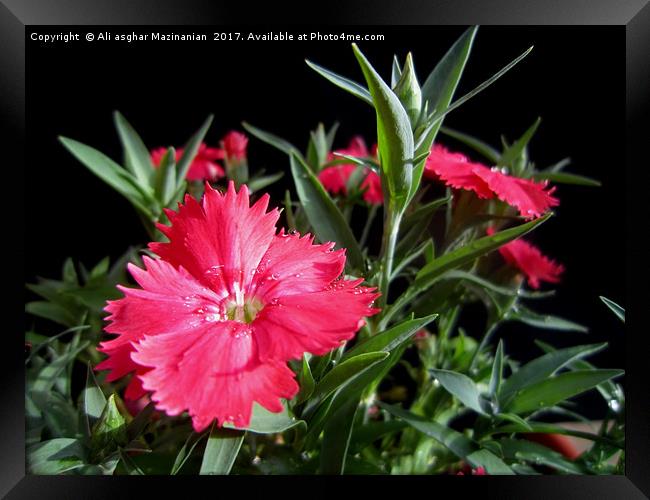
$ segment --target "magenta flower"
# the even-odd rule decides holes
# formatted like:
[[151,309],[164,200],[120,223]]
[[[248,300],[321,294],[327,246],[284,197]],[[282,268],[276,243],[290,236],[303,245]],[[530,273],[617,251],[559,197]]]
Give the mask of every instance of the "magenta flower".
[[219,426],[228,421],[241,428],[249,425],[253,401],[274,412],[282,411],[281,398],[291,399],[299,389],[286,361],[300,358],[306,352],[321,356],[352,338],[364,322],[363,318],[379,312],[371,305],[378,295],[375,289],[359,286],[363,279],[347,280],[340,277],[346,261],[344,250],[333,251],[334,243],[313,244],[313,237],[276,231],[277,208],[267,212],[269,198],[266,194],[251,207],[246,185],[237,193],[231,181],[225,195],[207,185],[201,204],[188,195],[177,212],[166,210],[171,226],[157,226],[169,239],[169,243],[150,243],[149,248],[159,255],[159,259],[144,258],[145,270],[130,264],[129,270],[141,288],[119,287],[126,297],[109,303],[106,309],[110,314],[106,331],[118,336],[101,344],[100,350],[109,357],[96,368],[112,370],[106,379],[112,381],[134,371],[133,385],[142,384],[142,391],[133,389],[134,396],[149,392],[158,409],[172,416],[188,410],[196,431],[201,431],[217,418]]

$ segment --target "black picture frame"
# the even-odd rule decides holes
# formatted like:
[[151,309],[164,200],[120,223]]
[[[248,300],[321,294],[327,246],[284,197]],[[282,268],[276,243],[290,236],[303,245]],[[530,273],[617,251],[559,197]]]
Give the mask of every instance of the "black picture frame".
[[[235,4],[203,0],[176,2],[168,0],[2,0],[0,7],[0,75],[5,167],[2,173],[6,194],[12,198],[5,204],[3,245],[8,252],[5,269],[17,273],[6,289],[5,310],[11,310],[14,321],[5,324],[5,344],[3,349],[2,384],[0,494],[12,498],[124,498],[171,493],[199,496],[223,494],[223,488],[256,496],[267,489],[285,492],[301,487],[306,495],[327,496],[361,486],[365,495],[409,494],[421,489],[431,495],[441,489],[453,489],[454,495],[472,493],[495,498],[643,498],[650,495],[650,398],[646,381],[647,354],[641,302],[647,298],[647,287],[632,288],[648,281],[647,253],[640,236],[648,213],[647,195],[634,196],[633,191],[649,186],[650,177],[645,146],[648,128],[650,77],[650,7],[645,0],[608,1],[604,0],[551,0],[441,1],[331,1],[321,7],[304,2],[294,7],[287,3],[252,6],[240,1]],[[627,307],[626,414],[626,476],[464,477],[346,477],[336,478],[228,477],[212,478],[178,477],[134,478],[26,476],[24,461],[24,382],[22,314],[24,301],[22,268],[24,232],[29,230],[15,213],[27,201],[24,165],[25,131],[25,28],[32,25],[197,25],[239,23],[267,25],[275,21],[287,24],[423,24],[620,25],[626,34],[626,223],[611,229],[625,244],[627,259],[625,266],[629,303]],[[603,88],[603,98],[620,99],[624,96],[608,96]],[[608,123],[602,126],[619,127],[624,125]]]

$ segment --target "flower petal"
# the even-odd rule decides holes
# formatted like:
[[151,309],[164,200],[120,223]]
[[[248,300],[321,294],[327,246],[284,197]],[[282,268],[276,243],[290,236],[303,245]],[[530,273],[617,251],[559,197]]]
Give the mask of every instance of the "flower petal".
[[282,230],[273,240],[256,271],[255,280],[252,290],[258,298],[270,303],[273,299],[288,295],[309,293],[323,290],[343,272],[345,264],[345,250],[332,251],[335,244],[331,242],[319,245],[313,245],[313,236],[308,234],[302,237],[298,234],[287,234]]
[[184,205],[180,205],[178,213],[166,211],[172,226],[158,225],[159,229],[170,239],[170,243],[150,243],[150,249],[176,267],[182,266],[198,279],[221,295],[236,294],[249,287],[259,264],[275,235],[275,224],[280,216],[276,208],[266,213],[270,196],[264,195],[251,207],[249,203],[248,188],[244,185],[237,194],[232,180],[224,196],[206,184],[205,194],[201,205],[190,196],[186,196]]
[[187,410],[192,418],[194,429],[199,432],[207,427],[216,418],[219,424],[230,422],[239,427],[246,427],[250,422],[253,400],[274,413],[282,410],[281,398],[292,398],[299,389],[292,371],[282,362],[272,361],[261,364],[256,354],[257,346],[249,325],[230,321],[208,324],[182,334],[175,333],[146,337],[135,346],[136,352],[132,355],[135,362],[152,369],[141,376],[144,389],[153,392],[151,398],[157,402],[157,408],[175,416]]
[[362,280],[339,280],[331,284],[327,289],[317,292],[284,296],[266,305],[259,314],[253,324],[255,335],[258,341],[260,359],[299,359],[305,351],[320,356],[339,346],[342,341],[351,339],[364,323],[362,318],[376,314],[379,310],[372,307],[372,303],[379,295],[374,288],[358,287]]
[[531,180],[519,178],[505,174],[497,169],[491,169],[482,165],[476,165],[473,170],[476,175],[485,181],[488,186],[497,196],[501,200],[512,206],[517,208],[522,216],[526,218],[534,218],[539,217],[549,210],[551,207],[559,205],[559,200],[551,195],[555,189],[546,190],[547,182],[535,182]]

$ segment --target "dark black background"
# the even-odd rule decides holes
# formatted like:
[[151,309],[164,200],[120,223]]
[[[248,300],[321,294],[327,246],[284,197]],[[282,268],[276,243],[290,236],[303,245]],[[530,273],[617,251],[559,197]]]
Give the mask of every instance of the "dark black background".
[[[182,145],[211,111],[216,117],[206,141],[215,145],[223,134],[245,120],[305,147],[309,131],[319,122],[341,122],[336,147],[343,147],[351,135],[361,133],[370,144],[374,141],[375,120],[370,107],[327,82],[305,65],[304,57],[361,82],[362,76],[348,42],[91,42],[45,45],[27,40],[27,104],[26,233],[25,280],[32,281],[36,276],[59,277],[62,263],[68,255],[90,266],[106,255],[116,258],[131,244],[148,241],[130,204],[92,175],[56,142],[61,134],[89,144],[119,160],[120,150],[110,112],[119,108],[140,133],[148,146]],[[543,123],[530,146],[531,157],[541,168],[570,155],[573,161],[570,171],[601,179],[603,188],[559,186],[557,194],[562,201],[556,216],[530,237],[549,255],[566,265],[567,271],[555,297],[532,306],[588,325],[590,334],[549,332],[509,325],[500,330],[509,352],[524,358],[538,353],[532,341],[535,337],[556,345],[610,341],[610,350],[593,358],[600,367],[624,367],[622,326],[597,298],[603,294],[625,306],[623,207],[624,195],[624,32],[622,27],[487,27],[480,27],[457,97],[470,90],[530,46],[536,46],[530,56],[497,83],[448,116],[444,124],[479,137],[497,147],[501,133],[511,140],[517,137],[540,115]],[[392,55],[413,52],[417,72],[422,81],[465,27],[345,28],[345,32],[378,32],[386,35],[386,41],[358,43],[375,67],[388,79]],[[250,168],[287,169],[286,157],[252,138],[249,147]],[[128,33],[138,28],[118,27],[92,30]],[[41,33],[67,31],[65,27],[31,29]],[[280,195],[291,179],[287,178],[271,194]],[[603,412],[599,402],[591,399],[594,416]],[[459,145],[438,136],[452,147]],[[226,31],[249,31],[230,27]]]

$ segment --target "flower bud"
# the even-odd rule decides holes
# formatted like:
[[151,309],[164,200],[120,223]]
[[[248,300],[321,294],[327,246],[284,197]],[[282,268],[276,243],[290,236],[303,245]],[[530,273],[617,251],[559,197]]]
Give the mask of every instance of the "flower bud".
[[412,128],[415,128],[420,117],[422,102],[422,96],[421,89],[416,76],[413,64],[411,52],[407,54],[401,77],[393,89],[395,93],[404,107],[411,122]]

